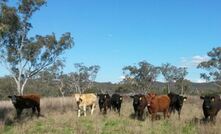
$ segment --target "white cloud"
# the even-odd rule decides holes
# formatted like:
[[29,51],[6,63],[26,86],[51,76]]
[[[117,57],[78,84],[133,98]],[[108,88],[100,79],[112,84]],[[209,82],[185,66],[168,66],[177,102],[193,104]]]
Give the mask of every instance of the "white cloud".
[[207,56],[201,56],[197,55],[190,58],[184,57],[179,58],[181,59],[181,67],[189,67],[187,68],[191,67],[195,67],[200,63],[204,61],[208,61],[209,59],[209,57]]
[[205,83],[207,81],[203,79],[198,79],[193,82],[200,83]]
[[120,76],[119,80],[120,78],[120,82],[121,81],[126,77],[124,76]]
[[209,57],[207,56],[202,56],[196,55],[198,56],[193,56],[192,59],[192,63],[195,67],[196,66],[200,63],[206,61],[210,60],[209,59]]

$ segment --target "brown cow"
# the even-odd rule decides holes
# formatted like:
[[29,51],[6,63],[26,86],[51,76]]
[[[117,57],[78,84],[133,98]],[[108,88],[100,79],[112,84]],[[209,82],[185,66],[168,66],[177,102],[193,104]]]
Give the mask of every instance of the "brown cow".
[[157,111],[158,112],[163,112],[164,116],[164,120],[166,117],[166,115],[169,119],[168,109],[169,111],[170,98],[166,95],[162,95],[158,96],[154,93],[149,93],[145,96],[147,103],[147,107],[150,114],[152,114],[152,122],[155,119]]
[[28,95],[19,96],[15,95],[9,96],[7,97],[10,98],[13,104],[16,109],[17,114],[17,118],[20,118],[21,112],[22,114],[23,109],[32,108],[32,113],[34,114],[37,109],[38,113],[37,115],[39,118],[40,114],[40,96],[37,94],[26,94]]

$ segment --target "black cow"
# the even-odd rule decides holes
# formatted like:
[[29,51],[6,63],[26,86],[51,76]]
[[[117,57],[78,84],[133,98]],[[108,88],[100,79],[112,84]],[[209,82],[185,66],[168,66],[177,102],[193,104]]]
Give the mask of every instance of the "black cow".
[[178,113],[179,119],[180,119],[181,110],[183,105],[183,102],[186,101],[187,97],[182,96],[174,93],[172,92],[168,94],[169,97],[171,101],[170,102],[169,111],[170,113],[175,112],[175,109]]
[[212,121],[215,121],[215,119],[218,113],[221,108],[221,100],[219,95],[208,95],[204,96],[200,96],[200,98],[204,100],[203,102],[202,109],[203,107],[203,111],[205,118],[205,119],[207,122],[209,118],[211,122]]
[[111,97],[111,105],[115,112],[116,110],[119,114],[120,115],[121,104],[123,99],[123,97],[121,95],[117,94],[113,94]]
[[136,94],[138,95],[131,96],[129,97],[133,98],[133,105],[135,116],[135,118],[138,117],[138,119],[142,120],[143,119],[144,109],[146,108],[147,104],[147,102],[144,95],[140,94]]
[[40,96],[36,94],[30,94],[28,95],[18,96],[14,95],[12,96],[8,96],[8,98],[10,98],[13,104],[16,109],[17,114],[17,118],[20,118],[21,112],[22,114],[23,109],[32,108],[32,114],[34,114],[37,109],[38,113],[37,115],[39,118],[40,114]]
[[103,112],[105,115],[107,113],[107,109],[110,109],[111,111],[111,99],[109,94],[100,94],[96,95],[99,97],[99,102],[98,100],[100,112],[104,111]]

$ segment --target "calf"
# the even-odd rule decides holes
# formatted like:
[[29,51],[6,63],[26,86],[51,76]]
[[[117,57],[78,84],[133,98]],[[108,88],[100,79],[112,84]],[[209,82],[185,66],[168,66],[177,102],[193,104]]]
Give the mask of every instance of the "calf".
[[166,95],[162,95],[158,96],[154,93],[149,93],[145,96],[147,103],[147,107],[150,114],[152,114],[152,122],[156,117],[156,113],[159,112],[163,112],[164,116],[164,120],[166,116],[169,117],[168,110],[169,110],[170,98]]
[[10,98],[15,108],[16,108],[17,118],[20,118],[21,112],[22,114],[23,109],[32,108],[32,114],[34,114],[37,109],[38,114],[37,115],[39,118],[40,114],[40,96],[36,94],[26,94],[28,95],[19,96],[15,95],[9,96],[7,97]]
[[111,105],[115,112],[116,111],[116,109],[119,114],[120,115],[121,104],[123,99],[123,97],[118,94],[113,94],[111,97]]
[[135,114],[135,119],[136,117],[141,120],[142,120],[145,107],[147,106],[147,102],[144,95],[140,94],[136,94],[138,95],[131,96],[129,97],[133,98],[133,106]]
[[86,116],[86,109],[87,107],[91,107],[91,115],[92,115],[96,105],[97,99],[96,95],[92,93],[89,93],[85,94],[75,94],[75,99],[77,103],[78,109],[78,117],[82,116],[81,115],[81,111],[83,108],[84,116]]
[[218,113],[221,108],[221,101],[220,96],[216,95],[207,95],[205,96],[201,96],[200,98],[204,100],[203,102],[202,109],[203,107],[203,111],[205,118],[206,122],[209,118],[211,120],[209,121],[214,121]]
[[98,100],[100,112],[104,111],[103,112],[105,115],[107,113],[107,109],[111,109],[111,99],[109,94],[100,94],[96,95],[99,97],[99,100]]
[[168,94],[168,95],[170,99],[169,111],[170,113],[175,112],[175,109],[178,113],[179,120],[180,118],[181,111],[183,104],[183,102],[186,101],[187,97],[182,96],[171,92],[171,93]]

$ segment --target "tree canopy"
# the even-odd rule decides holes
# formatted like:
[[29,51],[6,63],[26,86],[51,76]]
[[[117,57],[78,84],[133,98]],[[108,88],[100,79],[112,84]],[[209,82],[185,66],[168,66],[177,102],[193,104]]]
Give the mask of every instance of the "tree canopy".
[[46,0],[18,0],[18,5],[13,7],[9,6],[7,1],[1,1],[0,16],[0,58],[2,65],[4,65],[16,82],[17,90],[19,94],[23,94],[24,87],[29,79],[47,67],[53,64],[62,53],[67,49],[72,48],[73,44],[73,39],[70,33],[66,33],[62,34],[58,40],[55,33],[43,36],[41,35],[37,35],[33,37],[29,37],[28,33],[29,33],[33,25],[30,23],[30,19],[35,12],[40,9],[40,7],[46,4]]
[[124,81],[130,81],[132,85],[135,85],[135,87],[141,90],[146,91],[144,90],[149,90],[151,85],[153,81],[155,81],[157,77],[159,74],[159,68],[145,61],[142,61],[138,63],[138,66],[127,66],[123,68],[123,71],[125,75],[125,77]]
[[205,79],[207,81],[214,81],[217,86],[221,88],[221,47],[215,47],[217,48],[213,48],[211,51],[210,50],[207,54],[209,58],[209,60],[208,61],[204,61],[200,63],[197,67],[198,68],[199,68],[203,69],[207,71],[207,73],[201,73],[201,78]]

